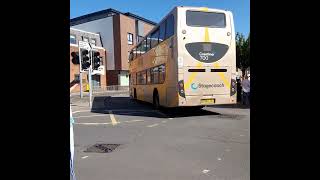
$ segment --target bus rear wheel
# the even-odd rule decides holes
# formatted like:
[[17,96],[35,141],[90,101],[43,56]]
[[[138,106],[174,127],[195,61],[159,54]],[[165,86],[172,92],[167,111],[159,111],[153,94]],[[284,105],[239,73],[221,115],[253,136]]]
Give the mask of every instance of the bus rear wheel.
[[153,99],[153,105],[154,109],[157,109],[157,111],[160,107],[159,100],[159,96],[157,92],[155,94],[154,92]]
[[134,92],[133,99],[136,100],[137,100],[137,96],[136,89],[134,87]]
[[199,111],[203,108],[205,107],[203,106],[194,106],[189,108],[191,109],[189,110],[198,111]]

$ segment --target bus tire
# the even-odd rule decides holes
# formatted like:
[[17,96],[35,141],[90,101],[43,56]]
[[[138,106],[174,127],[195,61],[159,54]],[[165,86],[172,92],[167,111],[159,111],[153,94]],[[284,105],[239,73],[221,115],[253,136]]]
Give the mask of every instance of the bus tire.
[[199,111],[203,108],[205,107],[203,106],[195,106],[191,108],[191,109],[195,111]]
[[153,95],[153,105],[154,109],[158,110],[160,108],[159,97],[157,90],[156,89]]
[[137,97],[136,88],[134,88],[134,92],[133,99],[136,100],[137,100]]

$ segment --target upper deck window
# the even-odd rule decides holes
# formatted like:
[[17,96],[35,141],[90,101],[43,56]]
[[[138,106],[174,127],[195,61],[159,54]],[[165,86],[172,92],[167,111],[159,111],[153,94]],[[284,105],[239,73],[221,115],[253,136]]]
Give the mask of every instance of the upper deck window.
[[222,28],[226,27],[226,21],[225,14],[223,13],[209,12],[191,11],[188,10],[186,13],[186,17],[187,25],[190,26],[203,27],[207,27]]
[[74,35],[70,35],[70,44],[76,44],[76,36]]

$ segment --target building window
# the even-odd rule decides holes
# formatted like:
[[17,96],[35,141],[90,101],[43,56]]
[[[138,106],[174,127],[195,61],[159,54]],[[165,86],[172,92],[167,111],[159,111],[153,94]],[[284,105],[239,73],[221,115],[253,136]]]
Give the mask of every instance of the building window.
[[96,46],[96,39],[91,39],[91,40],[90,44]]
[[89,38],[87,37],[82,36],[83,41],[88,42],[89,42]]
[[127,35],[128,44],[132,45],[133,43],[133,34],[129,33]]
[[76,36],[74,35],[70,35],[70,44],[76,44]]

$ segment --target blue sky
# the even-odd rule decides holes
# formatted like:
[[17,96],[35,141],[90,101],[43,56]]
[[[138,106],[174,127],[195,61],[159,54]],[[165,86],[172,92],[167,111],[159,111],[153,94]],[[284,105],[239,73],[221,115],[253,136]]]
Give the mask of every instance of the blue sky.
[[70,18],[78,17],[79,16],[98,11],[110,8],[112,8],[122,12],[130,12],[138,15],[155,22],[159,22],[174,6],[196,6],[230,10],[233,12],[236,32],[243,33],[246,37],[250,31],[250,0],[70,0]]

